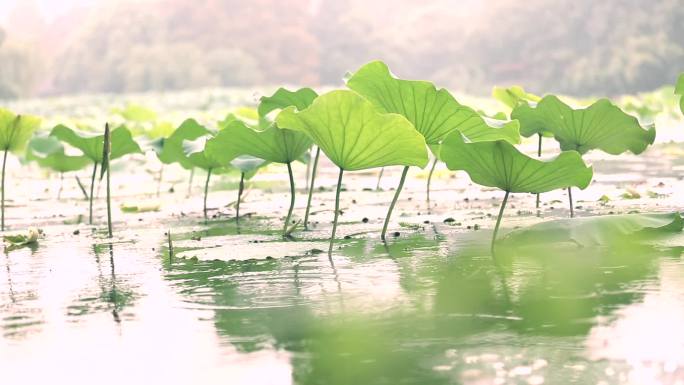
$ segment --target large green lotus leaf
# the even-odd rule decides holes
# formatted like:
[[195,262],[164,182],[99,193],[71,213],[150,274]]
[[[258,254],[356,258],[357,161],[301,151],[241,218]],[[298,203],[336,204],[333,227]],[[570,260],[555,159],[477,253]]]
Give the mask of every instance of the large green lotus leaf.
[[499,101],[508,107],[512,109],[521,104],[536,103],[541,100],[541,97],[531,93],[526,92],[522,86],[512,86],[510,87],[494,87],[492,91],[492,97]]
[[257,130],[250,127],[238,120],[231,122],[213,138],[208,141],[206,150],[209,155],[225,164],[229,163],[239,155],[248,155],[277,163],[289,163],[299,159],[312,143],[310,138],[304,133],[282,128],[272,124],[264,130]]
[[207,135],[191,140],[184,140],[182,143],[182,147],[185,155],[193,167],[198,167],[205,170],[214,169],[218,169],[228,165],[228,162],[223,162],[211,156],[207,151],[207,144],[211,137],[212,136]]
[[28,142],[35,130],[39,127],[41,122],[40,118],[34,116],[26,115],[17,116],[11,111],[4,109],[0,109],[0,149],[18,153],[24,150]]
[[30,161],[36,161],[41,167],[48,168],[58,172],[67,172],[81,170],[92,162],[85,155],[75,156],[66,155],[63,146],[60,141],[53,137],[48,136],[46,137],[34,137],[29,142],[26,155],[26,159]]
[[508,142],[504,141],[475,142],[470,143],[457,131],[447,137],[443,143],[440,154],[442,159],[450,170],[462,170],[468,173],[472,181],[478,184],[491,187],[496,187],[509,192],[543,193],[557,189],[576,186],[584,190],[589,184],[593,175],[593,169],[585,165],[579,153],[574,151],[565,151],[553,160],[543,161],[529,157],[521,152]]
[[163,140],[160,151],[157,154],[161,162],[166,164],[179,163],[184,169],[189,169],[195,166],[188,158],[184,150],[183,145],[183,141],[193,141],[203,136],[208,135],[210,131],[193,119],[187,119],[167,138]]
[[[94,135],[78,132],[70,128],[63,125],[58,125],[51,131],[50,135],[82,151],[84,155],[94,162],[102,163],[103,157],[104,135]],[[111,152],[109,160],[113,160],[128,154],[137,153],[143,153],[137,142],[133,139],[129,130],[124,126],[120,126],[111,131]]]
[[501,123],[491,126],[474,110],[457,102],[455,98],[445,89],[437,89],[433,83],[422,81],[413,81],[397,79],[391,73],[387,65],[380,61],[374,61],[365,65],[350,77],[347,82],[347,86],[370,100],[384,112],[397,113],[406,117],[423,136],[428,145],[440,143],[451,131],[458,130],[472,141],[487,140],[506,140],[512,143],[520,143],[520,137],[517,122]]
[[258,112],[259,116],[263,117],[267,115],[271,112],[277,109],[282,109],[293,106],[298,110],[302,110],[308,107],[318,95],[312,88],[304,88],[294,91],[290,91],[284,88],[279,88],[273,95],[262,97],[258,108]]
[[679,77],[675,86],[675,94],[680,95],[680,109],[684,115],[684,73],[681,73]]
[[632,214],[599,216],[547,221],[513,231],[506,236],[505,241],[516,245],[525,246],[547,244],[554,244],[566,242],[588,247],[595,246],[609,246],[619,242],[648,240],[664,234],[681,232],[684,225],[684,221],[679,213],[657,213],[653,214]]
[[554,137],[560,144],[562,150],[574,150],[583,154],[594,149],[599,149],[610,154],[617,155],[629,151],[635,154],[643,152],[655,139],[655,127],[651,126],[647,128],[642,127],[636,118],[624,112],[606,99],[600,99],[586,108],[578,109],[573,109],[553,95],[547,95],[534,108],[522,106],[514,111],[512,117],[519,120],[521,124],[523,135],[542,127],[552,133]]
[[427,151],[424,139],[402,115],[382,113],[369,101],[353,91],[340,90],[330,92],[318,97],[310,107],[302,111],[297,112],[291,107],[282,111],[275,120],[279,126],[298,130],[309,135],[334,164],[345,170],[358,170],[395,165],[426,167],[428,160]]

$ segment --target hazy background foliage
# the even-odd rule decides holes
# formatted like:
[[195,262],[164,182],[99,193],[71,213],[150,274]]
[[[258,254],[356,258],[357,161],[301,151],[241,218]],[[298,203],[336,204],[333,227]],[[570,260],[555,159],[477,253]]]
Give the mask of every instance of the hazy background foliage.
[[454,90],[487,95],[493,85],[521,84],[536,92],[559,92],[576,95],[633,93],[672,83],[684,68],[684,10],[680,0],[493,0],[424,0],[247,0],[3,0],[0,6],[0,97],[9,98],[68,93],[160,91],[208,87],[295,84],[314,86],[340,84],[343,75],[371,59],[383,59],[402,77],[430,79]]

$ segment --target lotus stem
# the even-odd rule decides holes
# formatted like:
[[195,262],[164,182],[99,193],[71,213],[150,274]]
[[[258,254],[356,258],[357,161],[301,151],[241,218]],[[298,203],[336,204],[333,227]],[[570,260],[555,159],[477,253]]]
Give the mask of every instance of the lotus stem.
[[378,175],[376,186],[376,189],[374,190],[379,191],[380,189],[380,185],[381,181],[384,171],[384,167],[382,167]]
[[110,167],[109,163],[106,172],[106,188],[107,210],[108,232],[108,237],[111,238],[113,237],[112,225],[111,202],[110,179]]
[[63,190],[64,174],[63,172],[60,172],[60,183],[58,192],[57,196],[57,200],[61,200],[61,195]]
[[159,171],[158,175],[156,196],[158,197],[160,196],[161,186],[163,178],[164,164],[162,164]]
[[570,214],[570,218],[573,218],[574,216],[574,210],[572,194],[572,187],[568,187],[567,191],[568,191],[569,204]]
[[93,223],[93,205],[94,187],[98,164],[96,161],[94,164],[90,187],[89,202],[89,224],[92,225]]
[[110,177],[111,164],[110,161],[111,146],[109,125],[108,122],[105,126],[103,154],[103,167],[106,167],[106,193],[107,213],[108,233],[108,237],[112,238],[113,234],[112,229],[111,202]]
[[290,188],[291,196],[289,209],[285,221],[283,231],[283,236],[287,236],[288,228],[294,207],[295,203],[295,185],[293,173],[291,165],[291,162],[288,162],[287,165],[290,183]]
[[309,183],[310,183],[309,187],[307,204],[304,219],[304,229],[308,231],[308,220],[314,188],[314,184],[317,170],[317,166],[319,158],[320,153],[320,149],[318,146],[316,152],[314,159],[312,171]]
[[0,205],[1,219],[0,230],[3,231],[5,230],[5,180],[6,164],[8,152],[8,148],[5,148],[4,151],[2,168],[1,185],[1,192]]
[[172,259],[174,254],[173,244],[171,235],[171,231],[170,228],[167,232],[167,236],[169,255],[169,257],[170,263]]
[[204,192],[204,197],[203,210],[205,221],[207,218],[207,202],[208,190],[210,179],[212,173],[212,169],[210,167],[207,171],[207,175],[205,183]]
[[339,201],[342,182],[343,173],[343,169],[340,168],[336,190],[335,206],[335,210],[333,224],[332,232],[330,240],[328,255],[331,257],[337,226],[340,209],[339,208]]
[[245,173],[241,171],[241,176],[239,184],[238,193],[238,198],[236,204],[236,224],[240,225],[239,224],[240,216],[240,208],[241,196],[243,192],[244,188],[244,181]]
[[[542,135],[540,132],[538,135],[538,147],[537,156],[541,158],[542,152]],[[538,192],[536,195],[536,208],[538,211],[537,213],[539,217],[540,199],[540,195]]]
[[504,198],[501,204],[499,212],[494,230],[492,238],[491,248],[492,256],[494,253],[495,243],[496,241],[504,211],[504,209],[505,209],[510,192],[506,191]]
[[78,175],[75,175],[75,178],[78,185],[86,200],[90,199],[89,198],[88,194],[85,187],[83,185]]
[[428,204],[428,209],[429,211],[430,196],[430,192],[431,180],[438,161],[438,160],[437,156],[435,158],[432,165],[428,175],[427,181],[426,194],[426,200]]
[[308,191],[310,181],[311,169],[311,160],[312,162],[311,155],[311,148],[306,152],[309,154],[309,158],[307,162],[307,165],[305,175],[305,187]]
[[191,195],[192,191],[192,186],[195,170],[194,166],[190,171],[190,176],[188,186],[188,191],[187,193],[188,197]]
[[392,213],[402,189],[408,172],[409,166],[405,166],[402,172],[401,178],[398,186],[396,190],[392,201],[385,219],[381,235],[381,238],[384,242],[387,230]]

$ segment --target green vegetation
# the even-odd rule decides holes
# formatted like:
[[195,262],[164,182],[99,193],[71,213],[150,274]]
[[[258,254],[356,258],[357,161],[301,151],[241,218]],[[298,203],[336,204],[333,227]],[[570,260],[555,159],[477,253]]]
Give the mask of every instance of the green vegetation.
[[[393,165],[405,165],[402,184],[409,166],[424,167],[428,161],[425,141],[406,118],[398,115],[380,113],[373,104],[352,91],[332,91],[317,98],[310,107],[300,112],[291,107],[282,111],[277,118],[278,125],[300,131],[310,136],[313,141],[340,170],[337,182],[333,226],[328,253],[331,255],[340,211],[339,202],[344,171],[353,171]],[[396,194],[390,210],[396,203]]]
[[18,153],[23,151],[31,137],[40,124],[40,119],[33,116],[26,116],[16,115],[11,111],[4,109],[0,109],[0,147],[3,152],[3,158],[0,187],[1,188],[0,207],[0,231],[5,231],[5,179],[7,156],[9,152]]
[[[350,77],[347,82],[348,87],[364,96],[384,112],[400,114],[405,117],[424,138],[425,142],[434,152],[446,136],[456,129],[473,141],[505,139],[514,143],[519,142],[518,122],[504,123],[495,127],[490,126],[476,111],[457,102],[446,89],[438,89],[431,82],[402,80],[393,77],[385,62],[375,61],[365,65]],[[393,209],[403,187],[409,166],[405,166],[393,200],[386,217],[381,236],[384,240]]]
[[[87,133],[81,133],[63,125],[58,125],[51,130],[50,135],[71,146],[81,151],[93,164],[93,169],[91,179],[89,198],[89,224],[93,224],[93,198],[95,179],[98,167],[104,165],[104,144],[105,140],[104,135],[94,135]],[[124,126],[119,126],[111,131],[110,144],[111,151],[106,158],[108,167],[111,161],[132,153],[142,153],[140,146],[133,138],[130,131]]]
[[[573,150],[583,154],[589,151],[597,149],[612,155],[618,155],[628,151],[637,154],[642,153],[655,139],[655,126],[643,127],[636,118],[626,113],[606,99],[601,99],[593,103],[588,107],[574,110],[554,95],[546,95],[535,107],[528,104],[520,104],[511,112],[511,117],[520,121],[521,129],[526,135],[550,133],[559,144],[562,150]],[[574,217],[574,211],[571,187],[568,187],[570,217]]]
[[579,153],[574,151],[565,151],[553,160],[546,162],[534,159],[522,153],[511,144],[503,140],[471,143],[467,142],[463,135],[458,132],[454,132],[447,137],[442,146],[441,156],[450,170],[465,170],[474,182],[485,186],[496,187],[506,192],[498,215],[492,239],[492,251],[494,246],[505,207],[510,193],[541,193],[572,186],[576,186],[582,189],[586,188],[591,181],[593,174],[592,168],[585,165]]

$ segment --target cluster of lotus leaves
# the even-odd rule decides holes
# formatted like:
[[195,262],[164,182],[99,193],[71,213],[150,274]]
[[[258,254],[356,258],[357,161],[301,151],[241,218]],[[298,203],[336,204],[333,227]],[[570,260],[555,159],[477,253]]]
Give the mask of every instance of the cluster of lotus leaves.
[[547,131],[558,141],[562,150],[574,150],[582,154],[595,149],[601,150],[609,154],[616,155],[629,151],[635,154],[639,154],[655,141],[655,127],[651,126],[644,128],[636,118],[626,113],[606,99],[601,99],[595,102],[588,107],[579,109],[572,108],[553,95],[547,95],[534,106],[526,104],[521,104],[512,111],[511,118],[519,120],[521,135],[527,137]]
[[[103,157],[104,135],[94,135],[87,133],[78,132],[70,128],[63,125],[58,125],[52,129],[49,135],[80,150],[87,158],[96,163],[102,163],[104,159]],[[110,144],[111,152],[108,158],[110,161],[132,153],[142,153],[140,146],[133,138],[130,131],[124,126],[119,126],[110,132]]]
[[242,165],[237,168],[243,171],[251,165],[258,168],[264,163],[257,165],[256,161],[246,162],[237,158],[244,156],[261,159],[265,162],[269,162],[286,164],[301,159],[313,143],[310,137],[304,133],[288,129],[268,120],[267,115],[276,110],[287,108],[298,110],[307,109],[318,95],[311,88],[304,88],[294,91],[290,91],[280,87],[272,96],[262,98],[258,108],[260,127],[252,127],[240,120],[233,120],[225,122],[224,126],[215,137],[209,140],[206,145],[206,151],[208,155],[224,164]]
[[34,132],[40,125],[41,121],[38,117],[27,115],[17,115],[10,111],[5,109],[0,109],[0,150],[9,151],[15,153],[19,153],[25,149],[28,142]]
[[438,146],[453,130],[458,130],[471,141],[492,140],[505,140],[515,144],[520,142],[519,126],[517,121],[500,121],[484,118],[473,109],[461,104],[445,89],[437,89],[432,82],[399,79],[393,76],[386,64],[380,61],[374,61],[365,65],[347,79],[347,86],[369,100],[383,112],[400,114],[405,117],[424,138],[426,143],[438,157]]
[[544,161],[532,158],[522,153],[515,146],[504,140],[493,141],[471,142],[458,132],[454,132],[445,139],[442,145],[442,159],[450,170],[462,170],[469,174],[472,181],[483,186],[496,187],[502,190],[513,193],[542,193],[558,189],[574,186],[583,189],[587,187],[591,181],[593,174],[592,168],[585,165],[579,153],[575,151],[565,151],[552,160]]
[[282,110],[276,118],[277,125],[305,134],[313,140],[333,163],[343,170],[352,171],[395,165],[424,167],[428,161],[425,139],[404,116],[392,113],[384,113],[367,99],[353,91],[339,90],[329,92],[316,98],[309,108],[299,111],[292,107]]

